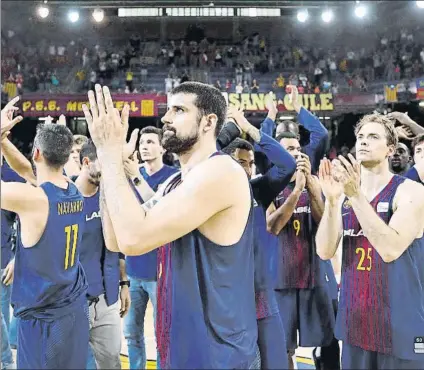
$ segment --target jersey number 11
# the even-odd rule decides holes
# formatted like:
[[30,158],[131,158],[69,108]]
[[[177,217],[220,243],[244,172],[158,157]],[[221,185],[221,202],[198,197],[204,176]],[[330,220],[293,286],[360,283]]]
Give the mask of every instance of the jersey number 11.
[[[75,224],[74,225],[68,226],[65,227],[66,241],[66,246],[65,257],[64,268],[65,270],[74,265],[75,261],[75,255],[78,236],[78,226],[79,225]],[[71,241],[72,239],[72,250],[70,254]]]

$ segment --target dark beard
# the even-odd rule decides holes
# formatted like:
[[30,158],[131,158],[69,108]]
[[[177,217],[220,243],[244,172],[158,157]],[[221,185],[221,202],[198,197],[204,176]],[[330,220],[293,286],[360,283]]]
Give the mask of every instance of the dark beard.
[[99,186],[100,185],[101,175],[100,173],[90,173],[89,175],[88,182],[93,185],[95,186]]
[[165,133],[162,139],[162,145],[165,150],[170,153],[174,153],[178,155],[181,155],[189,152],[198,141],[199,139],[199,135],[198,131],[193,135],[182,138],[178,138],[175,131],[171,129],[167,129],[173,131],[174,135],[168,137]]

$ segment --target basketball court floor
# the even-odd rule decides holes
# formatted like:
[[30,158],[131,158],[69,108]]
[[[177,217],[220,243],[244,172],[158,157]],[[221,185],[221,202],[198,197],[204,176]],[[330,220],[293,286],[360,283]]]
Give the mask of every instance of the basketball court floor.
[[[145,328],[144,331],[145,332],[146,354],[148,361],[147,365],[147,369],[156,369],[156,343],[154,334],[153,313],[153,308],[150,302],[149,302],[147,307],[146,314]],[[296,352],[297,362],[297,369],[315,369],[312,358],[312,348],[299,348]],[[122,342],[121,359],[122,369],[129,369],[129,364],[127,344],[123,335],[122,337]],[[12,350],[15,357],[16,355],[16,350]]]
[[[146,314],[145,328],[144,330],[146,338],[145,337],[147,359],[152,360],[156,359],[156,345],[154,333],[153,316],[153,308],[150,302],[147,307]],[[312,357],[312,348],[299,348],[296,352],[298,369],[314,369]],[[129,369],[129,363],[127,355],[128,355],[126,340],[122,336],[122,355],[121,357],[122,369]],[[147,369],[156,369],[156,365],[155,361],[148,361]]]

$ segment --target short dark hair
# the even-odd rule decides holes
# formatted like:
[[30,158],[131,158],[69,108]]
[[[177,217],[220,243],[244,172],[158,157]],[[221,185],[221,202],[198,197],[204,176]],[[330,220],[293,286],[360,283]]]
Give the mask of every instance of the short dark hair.
[[412,147],[413,151],[415,151],[415,147],[418,145],[422,144],[424,141],[424,134],[420,134],[414,138],[412,142]]
[[226,147],[222,150],[225,153],[231,155],[238,149],[250,151],[254,151],[252,144],[245,140],[240,138],[236,138]]
[[67,163],[74,143],[74,139],[71,131],[65,126],[56,124],[46,123],[37,126],[36,134],[34,142],[33,148],[38,148],[41,152],[46,161],[47,165],[55,169],[62,167]]
[[162,129],[152,126],[146,126],[148,127],[144,127],[140,132],[140,137],[144,134],[154,134],[158,135],[159,143],[161,144],[163,133]]
[[286,131],[281,133],[277,136],[276,141],[280,142],[281,140],[286,138],[287,139],[298,139],[298,136],[292,132]]
[[95,161],[97,158],[97,151],[95,146],[92,140],[89,140],[85,143],[84,143],[81,149],[80,154],[80,162],[82,165],[83,159],[83,158],[87,157],[90,161]]
[[192,94],[196,96],[194,103],[199,110],[201,116],[211,114],[215,114],[217,117],[217,122],[215,130],[215,137],[217,137],[226,119],[227,108],[227,104],[221,92],[215,87],[199,82],[184,82],[171,91],[171,95],[175,95],[180,93],[185,94]]
[[[299,134],[299,126],[296,122],[289,120],[283,120],[278,123],[277,128],[279,127],[283,127],[285,129],[282,131],[287,132],[292,132],[296,134]],[[295,131],[290,131],[290,126],[292,126],[294,130]]]

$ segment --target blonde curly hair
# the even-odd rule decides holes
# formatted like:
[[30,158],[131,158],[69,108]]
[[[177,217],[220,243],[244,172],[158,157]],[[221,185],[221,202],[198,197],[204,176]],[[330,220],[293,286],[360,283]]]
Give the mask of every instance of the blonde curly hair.
[[377,112],[372,113],[364,116],[358,123],[355,127],[355,136],[357,136],[359,132],[364,125],[368,123],[377,123],[381,124],[384,128],[386,133],[387,145],[392,145],[396,148],[398,144],[398,135],[394,125],[395,121],[389,117],[381,114]]

